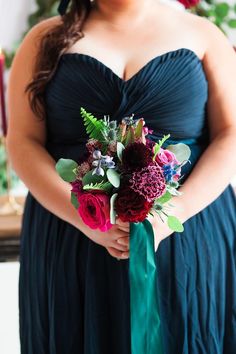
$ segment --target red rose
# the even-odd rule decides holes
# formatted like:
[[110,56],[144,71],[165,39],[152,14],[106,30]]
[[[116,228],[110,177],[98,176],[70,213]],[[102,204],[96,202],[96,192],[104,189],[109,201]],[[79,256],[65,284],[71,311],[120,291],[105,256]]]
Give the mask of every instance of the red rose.
[[103,193],[97,192],[92,193],[88,192],[83,193],[78,196],[79,207],[78,211],[83,221],[87,225],[92,229],[99,229],[104,232],[110,229],[113,226],[110,222],[110,213],[109,196]]
[[144,221],[153,204],[153,203],[146,201],[146,199],[128,187],[123,187],[125,188],[122,188],[118,191],[118,195],[115,201],[115,209],[118,216],[122,221],[127,222],[140,222]]

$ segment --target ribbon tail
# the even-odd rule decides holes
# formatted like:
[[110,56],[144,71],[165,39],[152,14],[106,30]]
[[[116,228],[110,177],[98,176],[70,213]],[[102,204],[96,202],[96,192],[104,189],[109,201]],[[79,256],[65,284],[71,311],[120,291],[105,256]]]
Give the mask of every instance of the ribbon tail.
[[131,326],[131,354],[163,354],[163,349],[161,337],[161,326],[159,312],[157,285],[157,273],[155,259],[154,236],[152,226],[147,219],[140,223],[130,223],[130,253],[129,266],[130,288],[130,304]]

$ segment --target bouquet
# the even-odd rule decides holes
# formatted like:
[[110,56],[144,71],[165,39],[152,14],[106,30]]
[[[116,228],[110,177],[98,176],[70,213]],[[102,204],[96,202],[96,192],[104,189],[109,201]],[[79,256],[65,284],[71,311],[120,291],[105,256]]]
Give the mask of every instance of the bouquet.
[[99,120],[82,108],[81,112],[89,139],[86,145],[87,152],[80,163],[73,160],[60,158],[56,165],[56,170],[64,180],[71,183],[71,201],[77,210],[84,223],[93,229],[98,229],[105,232],[110,229],[118,216],[122,221],[131,222],[143,222],[149,214],[157,213],[162,220],[166,219],[169,227],[174,231],[183,231],[183,226],[177,218],[168,214],[171,198],[180,194],[178,190],[181,177],[181,167],[189,160],[190,150],[188,146],[184,144],[169,145],[164,150],[163,145],[171,135],[164,135],[162,139],[157,142],[150,140],[147,136],[153,132],[146,127],[144,118],[134,119],[134,115],[124,118],[118,126],[116,121],[109,120],[109,115]]
[[183,226],[177,218],[169,213],[171,197],[180,195],[178,189],[182,177],[181,170],[183,165],[189,160],[190,150],[188,146],[181,143],[164,147],[171,135],[165,135],[157,142],[148,138],[153,132],[146,127],[144,118],[134,119],[134,115],[123,118],[120,124],[106,116],[102,119],[98,119],[81,107],[81,113],[89,138],[86,144],[87,151],[80,162],[62,158],[56,163],[56,170],[63,179],[71,184],[71,201],[77,210],[84,223],[92,229],[97,229],[104,232],[110,229],[118,216],[122,221],[130,223],[130,245],[129,268],[130,290],[131,342],[132,354],[163,354],[160,325],[158,298],[156,282],[157,275],[154,246],[154,234],[151,224],[147,218],[149,214],[157,213],[163,222],[167,222],[170,229],[179,232],[183,231]]

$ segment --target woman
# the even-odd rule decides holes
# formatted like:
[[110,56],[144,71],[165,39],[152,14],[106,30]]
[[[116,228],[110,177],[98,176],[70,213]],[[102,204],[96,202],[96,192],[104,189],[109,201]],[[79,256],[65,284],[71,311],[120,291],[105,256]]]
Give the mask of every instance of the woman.
[[61,7],[62,16],[47,20],[34,27],[24,40],[14,60],[9,87],[9,108],[10,120],[7,144],[14,168],[29,189],[25,209],[22,232],[19,296],[21,349],[24,354],[68,353],[101,354],[130,354],[129,292],[128,271],[129,245],[129,224],[119,221],[106,233],[91,230],[82,222],[70,201],[70,186],[59,178],[55,170],[55,163],[60,157],[78,159],[82,151],[87,137],[79,114],[81,105],[101,119],[105,113],[118,120],[133,113],[145,119],[147,126],[157,134],[170,133],[173,141],[188,143],[192,151],[192,158],[185,175],[185,180],[180,189],[184,194],[173,201],[175,214],[184,222],[185,230],[182,234],[172,232],[155,215],[151,220],[155,234],[159,297],[164,354],[207,354],[234,353],[236,346],[235,310],[236,306],[236,200],[229,183],[236,170],[235,138],[236,134],[236,56],[228,40],[214,24],[193,14],[180,11],[156,0],[98,0],[91,3],[87,0],[73,0],[71,9],[64,15],[65,8]]

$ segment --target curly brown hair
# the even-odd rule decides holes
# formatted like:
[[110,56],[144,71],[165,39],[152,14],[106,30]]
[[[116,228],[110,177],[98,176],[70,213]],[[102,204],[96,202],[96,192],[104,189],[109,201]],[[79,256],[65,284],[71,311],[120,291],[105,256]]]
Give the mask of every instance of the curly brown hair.
[[68,12],[62,16],[62,22],[51,29],[41,38],[39,48],[40,55],[37,56],[33,72],[34,72],[32,81],[26,86],[26,91],[29,95],[29,100],[31,109],[39,118],[43,118],[45,110],[44,93],[47,83],[50,81],[54,74],[61,56],[78,40],[83,37],[82,27],[92,7],[92,4],[90,0],[72,0],[72,4]]

